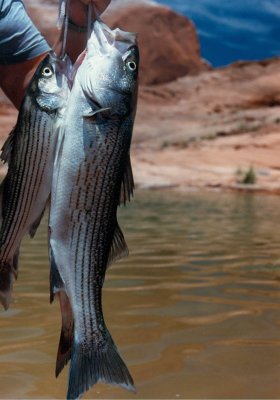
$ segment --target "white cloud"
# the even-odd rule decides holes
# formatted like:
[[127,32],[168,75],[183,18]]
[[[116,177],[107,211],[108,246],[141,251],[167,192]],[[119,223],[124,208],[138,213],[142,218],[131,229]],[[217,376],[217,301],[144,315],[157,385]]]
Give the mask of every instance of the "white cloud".
[[262,7],[264,11],[270,14],[271,14],[276,17],[280,17],[280,6],[279,1],[267,0],[265,2],[264,0]]
[[[221,26],[221,31],[223,27],[245,32],[251,34],[264,34],[269,32],[271,28],[269,26],[258,19],[255,12],[256,8],[260,9],[260,0],[199,0],[173,0],[170,4],[173,8],[182,13],[189,16],[192,19],[200,18]],[[276,6],[276,2],[272,0],[263,0],[261,10],[265,7],[273,12],[273,10]],[[240,13],[245,10],[249,18],[246,18]],[[280,16],[280,7],[278,7],[277,11]],[[250,14],[252,14],[252,18],[250,18]]]
[[219,19],[219,22],[222,23],[228,27],[238,30],[246,31],[250,33],[260,34],[269,32],[271,28],[268,25],[261,22],[255,19],[243,19],[236,17],[223,17]]

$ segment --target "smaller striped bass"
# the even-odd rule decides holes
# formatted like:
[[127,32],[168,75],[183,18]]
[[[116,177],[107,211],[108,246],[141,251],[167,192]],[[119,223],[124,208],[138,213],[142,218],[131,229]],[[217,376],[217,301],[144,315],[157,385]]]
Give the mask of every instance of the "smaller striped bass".
[[0,212],[1,216],[0,237],[0,301],[6,310],[10,305],[13,277],[17,278],[18,272],[18,259],[20,243],[24,235],[28,233],[33,237],[40,222],[50,195],[54,157],[58,133],[58,126],[68,94],[67,76],[70,65],[68,59],[60,60],[50,53],[39,65],[30,83],[20,109],[16,125],[2,148],[1,159],[8,164],[8,170],[0,188]]

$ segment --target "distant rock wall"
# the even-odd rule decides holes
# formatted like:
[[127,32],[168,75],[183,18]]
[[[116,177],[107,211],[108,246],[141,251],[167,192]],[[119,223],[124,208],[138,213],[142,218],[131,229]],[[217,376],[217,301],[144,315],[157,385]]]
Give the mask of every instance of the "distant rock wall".
[[118,27],[122,29],[138,33],[138,38],[141,58],[140,73],[140,82],[143,84],[156,84],[168,82],[174,80],[179,77],[196,74],[210,68],[200,57],[200,50],[198,38],[194,24],[190,20],[166,7],[160,6],[155,3],[146,1],[136,1],[134,5],[130,0],[125,2],[126,6],[119,6],[120,2],[115,0],[104,16],[105,22],[113,28]]

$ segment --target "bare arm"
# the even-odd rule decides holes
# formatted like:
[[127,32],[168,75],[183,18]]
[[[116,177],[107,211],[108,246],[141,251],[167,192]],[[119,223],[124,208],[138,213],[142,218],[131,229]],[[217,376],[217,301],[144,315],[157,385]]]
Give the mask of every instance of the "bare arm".
[[[78,26],[86,28],[87,22],[87,5],[92,2],[98,14],[100,14],[107,8],[111,1],[112,0],[70,0],[69,19],[73,22]],[[67,36],[66,51],[72,62],[75,62],[77,58],[85,48],[87,39],[87,32],[78,32],[69,28]],[[55,46],[55,51],[58,52],[62,46],[62,42],[63,32]]]
[[[17,109],[19,109],[26,89],[36,69],[43,58],[45,57],[46,53],[44,53],[30,60],[6,65],[0,65],[0,85],[7,96],[10,99]],[[93,3],[99,13],[102,13],[110,3],[111,0],[70,0],[69,18],[77,25],[82,26],[86,26],[86,6],[89,2]],[[87,34],[83,32],[79,32],[69,29],[68,32],[68,37],[66,45],[66,51],[73,63],[79,54],[84,50],[87,38]],[[55,50],[60,48],[62,40],[61,37],[55,47]]]

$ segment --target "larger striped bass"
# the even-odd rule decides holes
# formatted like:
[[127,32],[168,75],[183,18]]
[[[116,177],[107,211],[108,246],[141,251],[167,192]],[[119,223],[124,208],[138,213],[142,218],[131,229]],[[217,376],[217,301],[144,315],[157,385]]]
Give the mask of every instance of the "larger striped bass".
[[58,292],[62,314],[62,328],[58,353],[56,375],[71,357],[67,398],[72,399],[77,398],[98,381],[114,384],[133,391],[134,387],[132,378],[116,347],[104,321],[101,302],[103,284],[107,267],[112,261],[128,253],[124,238],[117,221],[117,208],[120,202],[128,201],[133,191],[133,180],[129,152],[136,106],[137,95],[139,55],[135,35],[117,29],[113,31],[99,21],[95,21],[93,32],[89,40],[85,57],[77,71],[65,113],[63,126],[64,134],[63,144],[60,148],[53,181],[50,219],[51,296]]
[[1,157],[3,161],[8,162],[8,172],[1,185],[1,199],[0,210],[1,214],[0,239],[0,299],[5,309],[9,307],[11,295],[13,276],[17,277],[18,271],[18,262],[19,246],[24,235],[28,233],[33,237],[39,224],[50,194],[54,158],[57,135],[56,125],[59,121],[60,111],[63,107],[68,93],[68,89],[66,76],[68,63],[66,59],[62,61],[58,59],[53,55],[48,55],[40,64],[29,85],[19,113],[16,125],[2,149]]

